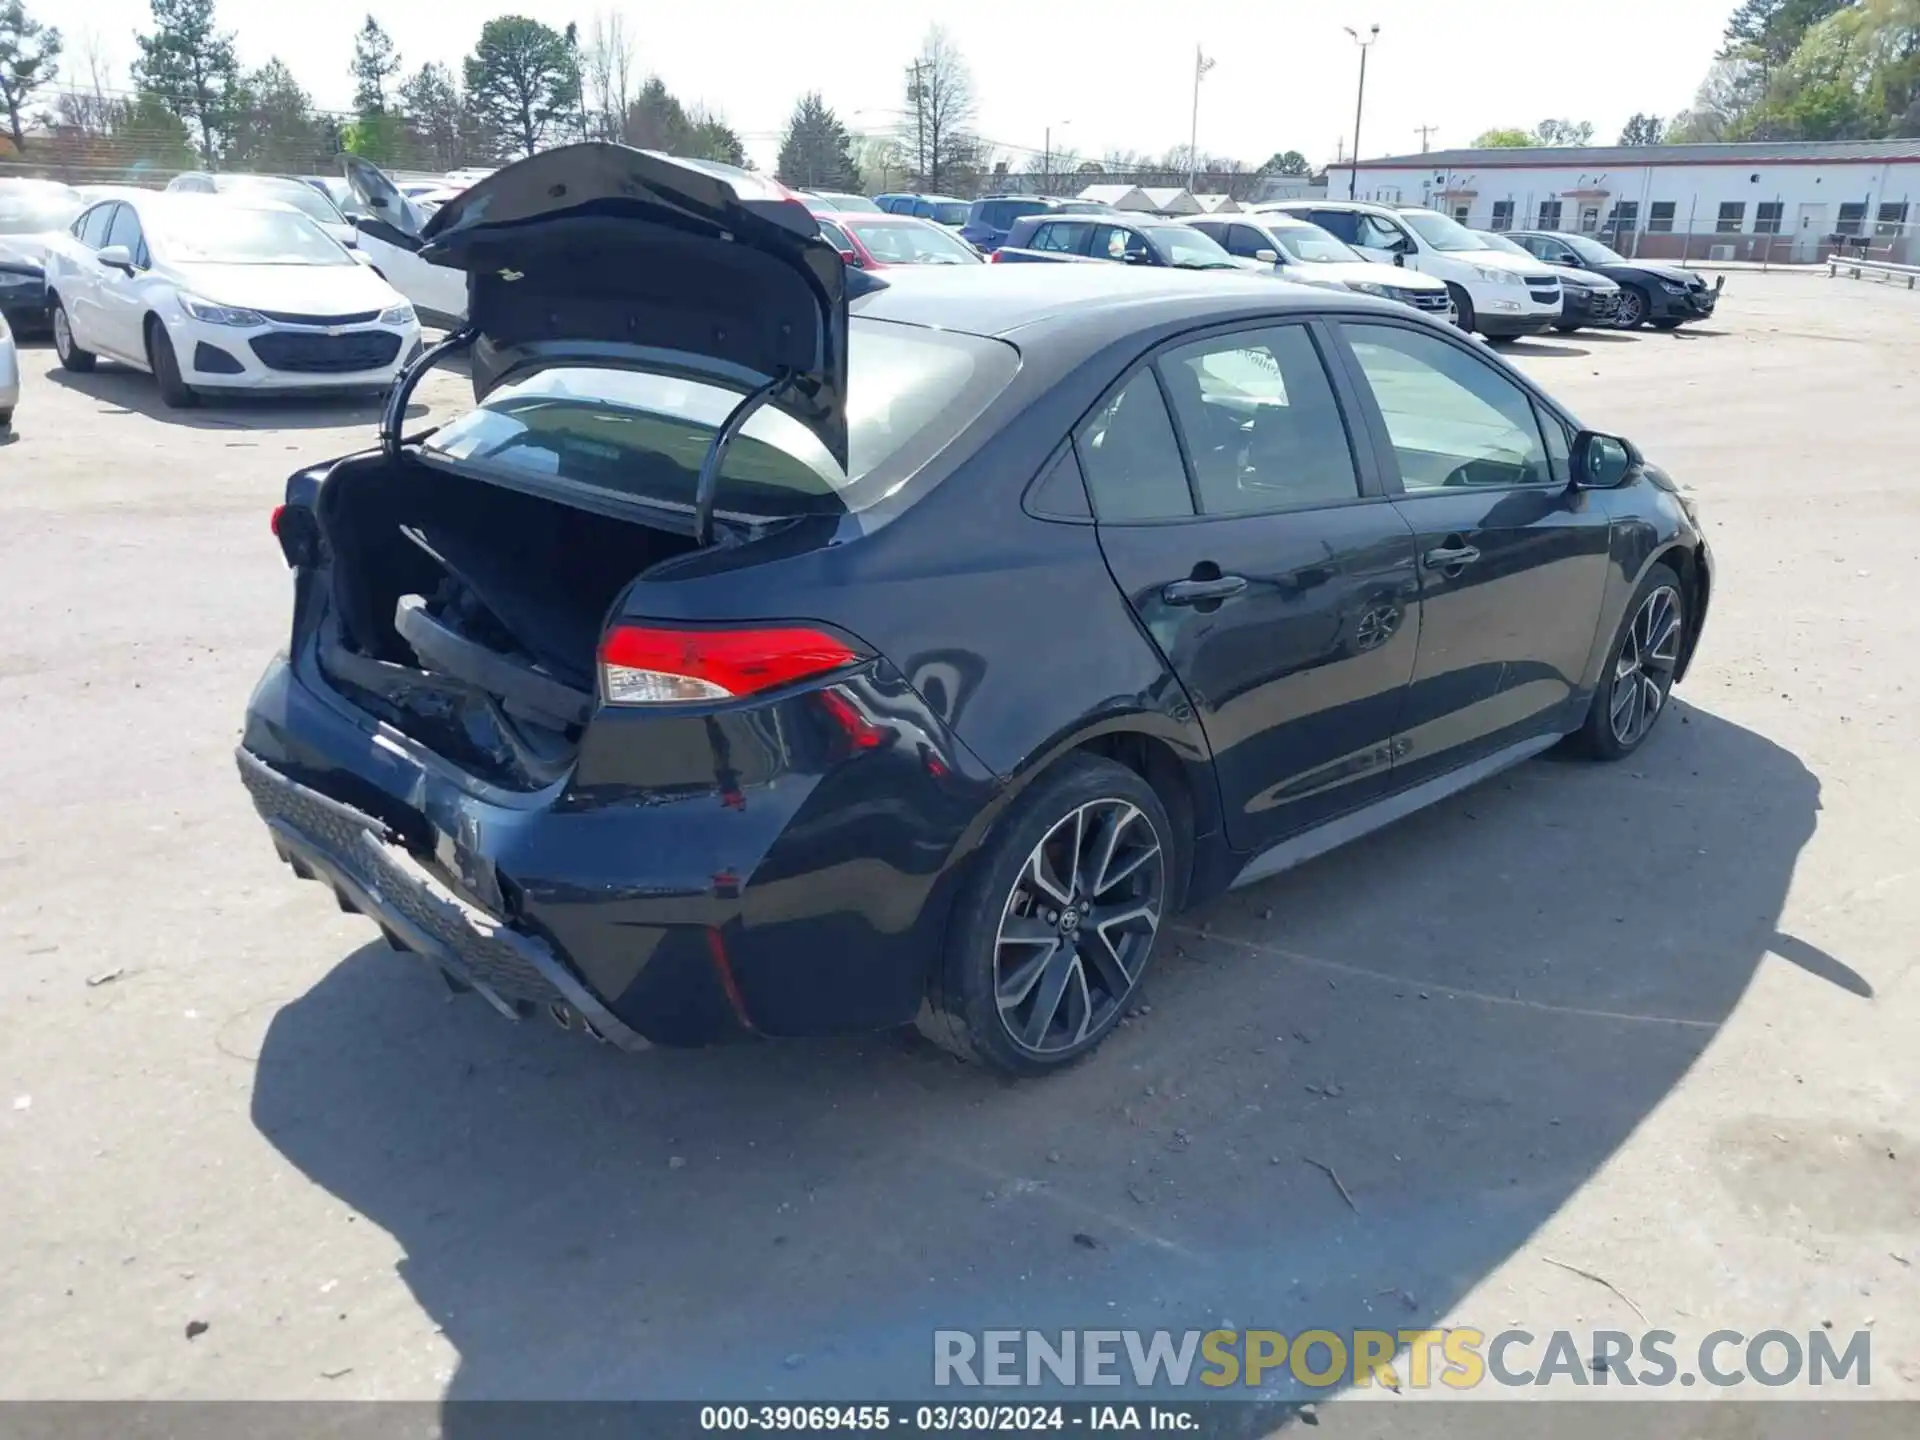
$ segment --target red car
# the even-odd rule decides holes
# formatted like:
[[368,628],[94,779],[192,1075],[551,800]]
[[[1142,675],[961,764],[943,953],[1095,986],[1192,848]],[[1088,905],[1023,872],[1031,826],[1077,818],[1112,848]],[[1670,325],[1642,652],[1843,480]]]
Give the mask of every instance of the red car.
[[981,255],[949,228],[911,216],[846,212],[814,213],[822,234],[835,245],[848,265],[863,269],[877,269],[903,265],[983,264]]

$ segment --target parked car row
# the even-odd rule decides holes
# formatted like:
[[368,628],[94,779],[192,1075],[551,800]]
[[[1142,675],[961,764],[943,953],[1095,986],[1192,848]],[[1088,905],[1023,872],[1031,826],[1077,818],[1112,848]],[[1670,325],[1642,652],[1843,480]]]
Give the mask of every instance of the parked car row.
[[[216,203],[211,211],[160,204],[151,190],[0,179],[0,313],[15,331],[51,330],[63,365],[81,370],[103,355],[152,372],[170,406],[214,390],[384,388],[419,342],[420,320],[452,329],[467,318],[466,276],[420,254],[433,215],[491,172],[475,171],[399,184],[370,162],[346,154],[341,178],[185,173],[170,180],[166,195]],[[1354,201],[1288,200],[1233,214],[1170,218],[1053,196],[990,196],[971,202],[944,195],[791,190],[751,171],[705,160],[676,162],[770,203],[801,199],[846,266],[859,271],[982,264],[1109,264],[1222,273],[1257,272],[1282,281],[1385,298],[1493,339],[1600,326],[1671,328],[1712,314],[1721,290],[1686,268],[1630,260],[1590,237],[1542,231],[1476,232],[1433,210]]]
[[[421,258],[465,283],[474,407],[419,436],[402,433],[407,396],[432,360],[408,368],[388,402],[379,447],[299,464],[272,519],[295,589],[287,635],[247,705],[237,768],[278,857],[501,1015],[539,1015],[621,1047],[857,1032],[913,1023],[961,1057],[1027,1076],[1071,1065],[1116,1030],[1180,910],[1287,869],[1568,740],[1611,761],[1647,743],[1697,648],[1712,589],[1712,557],[1689,499],[1624,438],[1597,433],[1489,348],[1379,295],[1272,281],[1278,258],[1236,257],[1199,228],[1135,216],[1022,216],[1012,249],[1046,257],[1060,223],[1093,255],[862,271],[789,191],[615,146],[583,143],[511,165],[438,210],[417,237]],[[1534,263],[1471,247],[1405,222],[1443,254],[1486,254],[1485,297],[1531,296]],[[922,221],[840,211],[832,226],[869,254]]]

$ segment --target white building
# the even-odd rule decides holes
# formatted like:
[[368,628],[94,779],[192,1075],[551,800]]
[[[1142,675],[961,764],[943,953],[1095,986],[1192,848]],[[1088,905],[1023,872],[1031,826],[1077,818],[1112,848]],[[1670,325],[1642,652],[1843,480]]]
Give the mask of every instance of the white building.
[[1920,139],[1902,140],[1451,150],[1332,165],[1327,172],[1328,195],[1438,208],[1476,229],[1535,228],[1592,233],[1633,254],[1664,258],[1817,261],[1846,241],[1865,242],[1874,254],[1920,264]]

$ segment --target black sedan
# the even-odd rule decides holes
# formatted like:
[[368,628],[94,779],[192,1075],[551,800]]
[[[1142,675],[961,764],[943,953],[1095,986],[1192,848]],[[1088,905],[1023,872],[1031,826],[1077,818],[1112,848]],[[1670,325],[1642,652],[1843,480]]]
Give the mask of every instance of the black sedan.
[[[623,1047],[920,1025],[943,1047],[1012,1073],[1042,1073],[1083,1056],[1120,1022],[1174,912],[1296,864],[1568,740],[1607,760],[1645,744],[1697,647],[1712,585],[1712,560],[1687,499],[1627,441],[1591,432],[1496,355],[1401,305],[1253,277],[974,267],[875,278],[844,267],[803,206],[746,176],[731,184],[638,151],[594,143],[553,150],[499,171],[436,214],[422,254],[469,273],[472,325],[411,367],[388,403],[380,448],[294,474],[273,527],[296,578],[291,634],[248,704],[238,767],[281,857],[504,1016],[539,1012]],[[402,434],[408,395],[425,366],[466,344],[479,406],[424,436]]]
[[1670,330],[1688,322],[1712,316],[1725,282],[1723,275],[1710,287],[1703,276],[1682,267],[1626,258],[1608,246],[1588,236],[1548,231],[1513,231],[1509,237],[1534,256],[1567,272],[1588,273],[1606,278],[1622,287],[1616,324],[1629,330],[1650,323],[1655,329]]
[[[1005,241],[988,257],[997,263],[1072,262],[1121,263],[1134,266],[1229,271],[1250,268],[1235,260],[1219,243],[1193,227],[1168,219],[1111,212],[1097,215],[1055,213],[1024,216],[1014,221]],[[1259,273],[1272,274],[1269,266],[1259,266]]]

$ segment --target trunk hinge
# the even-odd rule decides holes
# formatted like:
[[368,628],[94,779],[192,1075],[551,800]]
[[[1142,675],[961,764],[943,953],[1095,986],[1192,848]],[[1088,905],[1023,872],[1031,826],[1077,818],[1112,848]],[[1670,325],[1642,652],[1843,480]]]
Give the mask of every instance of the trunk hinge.
[[407,405],[413,392],[426,372],[446,356],[470,347],[478,332],[470,325],[453,331],[408,364],[396,379],[385,404],[380,427],[381,447],[389,458],[397,460],[406,437],[402,433]]
[[744,396],[718,429],[705,454],[697,480],[694,505],[693,538],[697,548],[711,544],[712,516],[716,500],[719,471],[727,450],[747,422],[761,408],[791,379],[791,372],[783,370],[766,383]]

